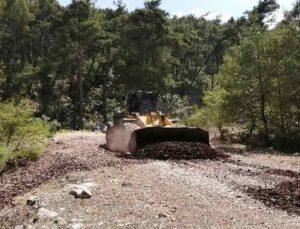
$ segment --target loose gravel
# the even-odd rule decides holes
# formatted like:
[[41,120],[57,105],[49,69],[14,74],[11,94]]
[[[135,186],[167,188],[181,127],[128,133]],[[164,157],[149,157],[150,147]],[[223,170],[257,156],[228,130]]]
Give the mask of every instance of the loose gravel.
[[[127,163],[134,163],[134,161],[124,158],[117,157],[112,153],[99,146],[99,138],[103,139],[103,135],[97,135],[90,137],[79,137],[75,136],[64,143],[63,139],[57,141],[55,140],[51,140],[48,145],[45,153],[36,161],[30,162],[21,167],[12,168],[0,175],[0,208],[12,203],[14,198],[15,197],[28,191],[51,179],[68,173],[74,171],[85,171],[107,166],[114,166],[116,167],[121,166]],[[104,140],[101,144],[105,144]]]

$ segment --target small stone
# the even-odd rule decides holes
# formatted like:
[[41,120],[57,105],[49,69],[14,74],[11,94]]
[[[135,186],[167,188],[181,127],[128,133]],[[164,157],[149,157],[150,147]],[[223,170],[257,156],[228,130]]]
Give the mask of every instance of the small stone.
[[71,190],[69,194],[74,196],[76,198],[83,199],[87,199],[92,197],[91,193],[88,189],[84,188],[75,188]]
[[77,224],[72,224],[71,227],[73,229],[78,229],[82,228],[83,225],[80,223],[75,223]]
[[54,223],[56,224],[60,224],[61,225],[66,224],[66,222],[64,218],[60,217],[57,217],[59,218],[55,219]]
[[300,153],[298,152],[297,152],[293,155],[296,156],[300,156]]
[[36,204],[36,203],[40,201],[40,199],[36,196],[30,196],[27,200],[27,205],[32,206]]
[[78,223],[82,222],[82,220],[81,219],[73,218],[71,219],[71,223],[75,224]]
[[55,212],[44,208],[40,208],[38,211],[37,215],[34,219],[34,222],[41,221],[46,221],[54,219],[57,217],[58,217],[59,214]]
[[33,229],[33,226],[32,226],[28,224],[24,224],[22,225],[18,225],[13,228],[15,229]]
[[178,210],[175,208],[174,208],[170,210],[172,211],[170,212],[174,213]]
[[45,204],[40,197],[36,196],[30,196],[27,200],[26,204],[31,207],[38,209],[38,208],[45,207]]
[[160,218],[164,218],[169,217],[167,215],[163,213],[159,213],[158,217]]
[[124,187],[128,187],[132,186],[131,183],[123,182],[121,185]]
[[24,229],[23,225],[18,225],[13,228],[15,229]]

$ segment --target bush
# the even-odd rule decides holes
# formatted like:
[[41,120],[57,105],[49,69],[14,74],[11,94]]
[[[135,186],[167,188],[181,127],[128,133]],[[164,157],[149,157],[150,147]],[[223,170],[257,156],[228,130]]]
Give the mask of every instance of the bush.
[[218,89],[220,90],[208,91],[206,92],[204,98],[204,107],[200,108],[195,108],[194,111],[193,115],[192,115],[188,118],[184,120],[183,119],[183,124],[189,126],[210,128],[211,127],[217,127],[220,133],[222,139],[224,137],[224,133],[225,133],[223,128],[224,126],[228,121],[228,115],[226,115],[225,110],[226,104],[223,98],[224,98],[225,92],[224,90]]
[[32,103],[26,100],[18,104],[14,102],[10,102],[0,103],[0,169],[2,169],[8,161],[17,159],[22,158],[35,159],[43,153],[44,148],[47,137],[50,135],[50,125],[38,118],[34,118],[35,108]]
[[180,96],[173,94],[166,94],[162,96],[159,96],[158,103],[158,110],[164,113],[165,114],[169,115],[173,118],[176,118],[183,119],[188,117],[192,111],[192,107],[190,105],[188,101],[188,98],[186,97],[181,98]]

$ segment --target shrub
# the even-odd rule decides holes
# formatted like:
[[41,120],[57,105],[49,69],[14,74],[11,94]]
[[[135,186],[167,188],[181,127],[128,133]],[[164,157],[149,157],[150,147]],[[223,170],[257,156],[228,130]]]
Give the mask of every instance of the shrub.
[[226,104],[224,100],[224,96],[226,92],[224,90],[218,89],[220,90],[209,91],[205,93],[204,100],[204,107],[200,108],[195,108],[194,111],[193,115],[192,115],[188,118],[184,120],[183,119],[183,123],[188,126],[201,127],[209,128],[212,127],[217,127],[220,133],[222,139],[224,137],[224,133],[225,133],[223,128],[226,123],[228,122],[229,118],[227,114],[225,112]]
[[31,102],[26,100],[17,104],[14,102],[10,102],[0,103],[0,169],[3,168],[8,161],[23,158],[35,159],[43,153],[44,148],[47,137],[50,135],[50,126],[46,122],[34,117],[35,108]]

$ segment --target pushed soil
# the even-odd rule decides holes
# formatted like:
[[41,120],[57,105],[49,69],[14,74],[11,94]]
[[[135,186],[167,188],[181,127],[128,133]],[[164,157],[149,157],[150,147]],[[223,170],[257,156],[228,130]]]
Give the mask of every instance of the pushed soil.
[[288,212],[300,215],[300,178],[297,179],[293,181],[283,182],[274,188],[270,188],[266,189],[259,187],[252,188],[252,187],[247,189],[247,192],[256,199],[260,200],[260,201],[264,202],[264,204],[270,207],[274,207],[282,209]]
[[266,173],[271,175],[275,175],[284,176],[292,178],[298,178],[300,177],[300,173],[298,172],[293,171],[289,170],[275,169],[270,169],[266,170]]
[[157,143],[147,145],[137,151],[132,155],[137,158],[144,158],[155,159],[166,160],[171,159],[178,160],[201,159],[224,159],[230,157],[223,153],[217,151],[213,149],[208,145],[203,143],[197,142],[163,142]]

